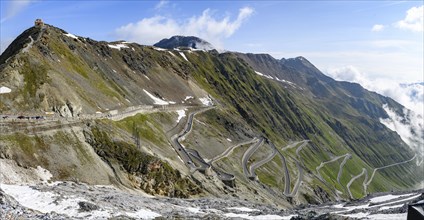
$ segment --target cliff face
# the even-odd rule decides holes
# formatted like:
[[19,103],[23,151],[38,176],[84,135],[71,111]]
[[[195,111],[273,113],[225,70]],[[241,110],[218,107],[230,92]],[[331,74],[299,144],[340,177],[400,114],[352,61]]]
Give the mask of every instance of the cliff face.
[[[0,105],[1,115],[7,115],[2,121],[0,156],[3,160],[12,160],[25,167],[43,166],[52,173],[55,180],[77,180],[94,184],[114,184],[143,190],[149,194],[177,197],[188,197],[204,195],[220,197],[234,197],[251,201],[276,204],[285,207],[301,203],[320,203],[331,200],[363,197],[370,192],[407,189],[414,186],[424,178],[415,171],[422,169],[422,164],[416,163],[419,156],[404,143],[398,135],[380,123],[380,119],[389,117],[382,105],[386,105],[402,116],[402,106],[391,99],[366,90],[357,84],[336,81],[324,75],[303,57],[278,60],[263,54],[219,53],[215,51],[163,49],[126,42],[101,42],[73,35],[49,25],[42,28],[30,28],[18,37],[0,57],[0,85],[13,89],[11,93],[3,95]],[[192,167],[211,166],[209,175],[204,175]],[[17,117],[43,116],[40,120]],[[213,104],[214,108],[204,108]]]

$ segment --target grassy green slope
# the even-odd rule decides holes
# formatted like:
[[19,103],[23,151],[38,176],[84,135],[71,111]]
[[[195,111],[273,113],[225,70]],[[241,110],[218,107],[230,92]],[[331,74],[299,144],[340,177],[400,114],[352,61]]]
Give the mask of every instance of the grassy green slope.
[[[243,60],[231,53],[217,54],[213,55],[204,53],[200,56],[188,55],[189,59],[195,69],[191,76],[224,106],[231,110],[229,114],[237,114],[243,118],[261,134],[265,136],[277,144],[284,144],[290,140],[297,140],[308,139],[312,140],[310,149],[301,155],[308,169],[313,173],[320,162],[329,160],[329,154],[337,156],[350,152],[355,156],[345,166],[344,174],[341,179],[342,186],[336,182],[338,167],[342,159],[336,164],[324,166],[322,170],[324,178],[342,192],[351,176],[361,172],[363,167],[372,172],[372,168],[409,159],[413,154],[400,138],[381,124],[376,118],[381,111],[381,107],[377,108],[383,101],[377,95],[364,92],[358,102],[368,101],[368,107],[362,109],[351,103],[343,101],[343,96],[339,97],[335,91],[342,91],[351,96],[354,91],[341,87],[332,88],[330,84],[320,81],[314,82],[323,86],[315,88],[317,94],[322,89],[320,97],[312,96],[308,93],[285,86],[278,82],[261,77],[254,73],[253,69]],[[390,171],[378,173],[369,188],[373,191],[379,191],[411,187],[420,178],[413,175],[399,177],[399,175],[389,175]],[[364,194],[357,186],[353,186],[353,193],[357,196]],[[398,173],[407,168],[393,167],[387,170]],[[266,178],[266,174],[262,174],[262,178]],[[290,154],[295,157],[294,151]]]
[[[270,56],[262,56],[259,63],[252,54],[248,62],[237,54],[208,52],[184,52],[189,61],[184,60],[177,51],[158,51],[150,47],[127,43],[128,48],[118,50],[109,47],[107,42],[97,42],[87,38],[74,39],[66,36],[62,30],[48,26],[42,36],[27,53],[16,54],[16,48],[7,49],[0,59],[1,79],[7,79],[9,84],[16,85],[14,92],[5,96],[0,108],[10,112],[51,110],[69,103],[81,106],[87,112],[119,108],[153,102],[142,90],[147,89],[156,96],[175,101],[181,101],[188,95],[194,95],[186,79],[194,79],[198,85],[212,95],[219,104],[219,109],[204,113],[199,117],[211,127],[194,133],[187,145],[191,147],[202,147],[193,143],[198,137],[219,139],[229,137],[234,140],[261,135],[269,139],[280,149],[292,141],[311,140],[310,144],[302,150],[300,159],[311,176],[316,174],[315,168],[322,162],[349,152],[354,156],[346,163],[340,185],[335,180],[342,159],[321,168],[321,174],[325,180],[346,195],[344,187],[353,175],[357,175],[365,167],[370,176],[374,168],[410,159],[413,154],[397,134],[389,130],[377,120],[386,114],[381,107],[386,102],[399,112],[401,106],[392,100],[364,90],[359,85],[333,81],[321,73],[303,58],[269,62]],[[369,187],[369,192],[409,188],[423,177],[413,174],[415,166],[409,164],[380,170]],[[135,122],[139,125],[140,136],[147,142],[159,146],[167,145],[164,128],[156,124],[148,117],[139,115],[110,125],[112,130],[114,126],[131,133]],[[258,170],[259,179],[269,186],[281,189],[281,181],[277,176],[281,176],[279,160],[275,160]],[[224,159],[217,165],[231,169],[237,165],[236,175],[243,177],[239,159],[245,146],[235,150],[237,157]],[[256,75],[255,69],[265,73],[267,69],[272,71],[272,75],[295,82],[297,86],[292,86]],[[282,153],[287,157],[291,175],[297,176],[295,148]],[[36,39],[38,31],[32,28],[18,42],[17,47],[23,47],[29,35]],[[364,196],[358,183],[351,186],[355,197]],[[199,149],[200,153],[212,158],[214,151]],[[4,63],[10,55],[15,55],[13,62]],[[216,147],[221,151],[228,147],[228,145]],[[316,179],[309,180],[309,184],[316,184]],[[234,136],[235,131],[241,133]],[[16,78],[23,79],[16,82]]]

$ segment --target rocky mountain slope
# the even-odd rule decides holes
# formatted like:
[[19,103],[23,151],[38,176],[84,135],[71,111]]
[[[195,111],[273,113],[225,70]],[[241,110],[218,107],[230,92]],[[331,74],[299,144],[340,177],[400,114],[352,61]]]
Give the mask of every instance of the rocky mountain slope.
[[280,209],[272,205],[254,203],[237,199],[204,198],[196,199],[154,198],[138,193],[123,191],[111,186],[94,186],[81,183],[65,182],[50,184],[41,184],[30,187],[26,186],[4,185],[0,192],[0,219],[13,219],[17,218],[53,220],[62,219],[91,219],[95,220],[104,219],[177,219],[181,218],[198,219],[270,219],[274,220],[295,219],[407,219],[408,204],[416,203],[424,199],[423,190],[404,193],[388,193],[374,195],[352,202],[329,203],[318,205],[302,205],[290,210]]
[[1,165],[10,169],[1,169],[2,183],[36,183],[39,175],[38,167],[45,169],[52,175],[51,181],[73,181],[91,184],[114,185],[119,188],[138,190],[154,195],[184,198],[208,197],[229,198],[257,203],[272,204],[283,209],[302,204],[312,204],[363,197],[372,192],[413,189],[424,179],[422,156],[403,142],[399,135],[382,124],[379,120],[389,117],[383,105],[404,116],[403,107],[391,99],[366,90],[357,84],[336,81],[326,76],[303,57],[278,60],[263,54],[219,53],[215,51],[174,49],[176,45],[192,47],[191,38],[180,37],[162,41],[156,48],[123,41],[113,42],[101,42],[73,35],[50,25],[26,29],[0,56],[0,85],[11,89],[11,93],[1,95],[0,109],[1,113],[0,155]]

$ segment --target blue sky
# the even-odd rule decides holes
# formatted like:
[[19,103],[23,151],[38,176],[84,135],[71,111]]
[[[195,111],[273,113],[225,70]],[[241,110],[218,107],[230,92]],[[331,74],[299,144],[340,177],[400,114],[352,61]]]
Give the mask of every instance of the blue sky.
[[402,82],[412,82],[423,81],[423,1],[245,1],[110,1],[35,1],[23,0],[7,1],[1,0],[1,52],[20,33],[33,25],[34,18],[41,18],[47,23],[61,28],[76,35],[107,41],[124,40],[150,45],[165,37],[177,34],[186,35],[197,35],[212,43],[218,47],[233,51],[261,53],[268,53],[277,58],[304,56],[325,73],[339,79],[354,81],[383,79]]

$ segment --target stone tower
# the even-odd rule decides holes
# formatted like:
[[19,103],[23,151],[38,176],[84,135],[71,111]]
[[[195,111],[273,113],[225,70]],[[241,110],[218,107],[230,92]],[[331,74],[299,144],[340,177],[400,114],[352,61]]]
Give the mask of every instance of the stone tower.
[[38,19],[40,18],[36,19],[34,23],[35,27],[43,27],[44,25],[44,21],[43,23],[42,19]]

